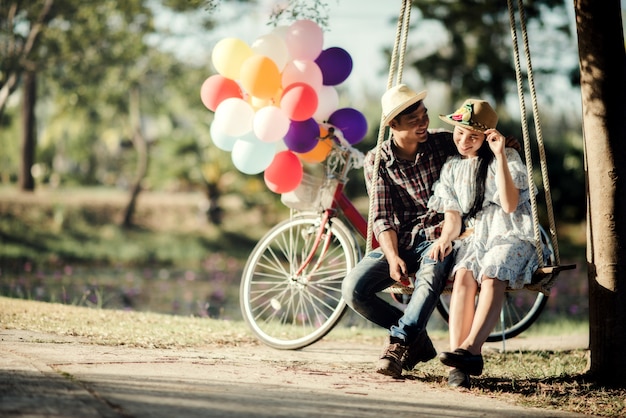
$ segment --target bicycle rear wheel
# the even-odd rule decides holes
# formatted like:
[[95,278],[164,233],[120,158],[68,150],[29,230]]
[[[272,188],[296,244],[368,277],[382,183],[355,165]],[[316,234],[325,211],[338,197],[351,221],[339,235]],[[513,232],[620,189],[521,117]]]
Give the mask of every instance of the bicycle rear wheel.
[[[254,333],[263,343],[278,349],[299,349],[314,343],[326,335],[342,317],[347,308],[341,294],[342,280],[358,261],[359,254],[351,231],[336,218],[324,227],[322,239],[311,261],[297,274],[315,244],[321,221],[319,215],[309,214],[289,219],[275,226],[262,238],[253,250],[245,266],[240,287],[240,306],[244,319]],[[328,237],[328,246],[323,245]]]
[[[506,293],[501,313],[501,317],[496,326],[487,339],[488,342],[494,342],[509,339],[519,335],[526,330],[537,320],[544,308],[549,297],[540,292],[522,289],[513,291]],[[544,265],[555,265],[554,251],[549,238],[544,229],[540,227],[541,239],[544,246],[548,248],[549,255]],[[441,295],[437,308],[438,311],[447,323],[449,319],[449,311],[450,293]]]

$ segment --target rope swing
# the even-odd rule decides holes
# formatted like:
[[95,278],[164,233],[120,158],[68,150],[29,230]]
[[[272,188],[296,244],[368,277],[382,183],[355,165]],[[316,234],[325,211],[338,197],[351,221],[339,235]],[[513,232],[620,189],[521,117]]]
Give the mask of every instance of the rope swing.
[[[393,85],[394,75],[396,78],[396,85],[401,83],[402,79],[402,73],[404,66],[404,59],[406,50],[411,8],[411,0],[403,0],[398,20],[395,40],[391,58],[386,89],[389,90]],[[374,167],[371,184],[376,184],[378,177],[381,150],[384,139],[385,127],[383,114],[381,114],[378,137],[375,156]],[[372,229],[373,221],[372,212],[373,214],[374,198],[370,193],[370,202],[368,214],[368,225],[366,241],[366,253],[369,253],[372,249],[373,233]]]
[[[560,271],[574,269],[575,265],[560,266],[560,257],[549,182],[544,144],[540,125],[534,80],[527,34],[523,0],[518,0],[519,17],[527,69],[527,76],[532,104],[532,111],[539,154],[542,181],[545,195],[546,208],[549,224],[549,243],[552,248],[554,265],[544,266],[542,238],[538,213],[536,197],[534,193],[530,193],[530,197],[537,254],[539,261],[539,267],[534,274],[532,283],[525,286],[525,289],[541,292],[548,295]],[[512,0],[507,0],[515,65],[516,77],[520,107],[525,159],[529,182],[533,182],[533,163],[531,155],[531,142],[528,127],[519,49],[515,14]],[[398,20],[395,42],[390,63],[387,90],[393,86],[394,80],[396,85],[401,83],[406,50],[411,7],[411,0],[403,0]],[[375,157],[372,184],[376,184],[380,163],[380,155],[386,127],[383,123],[384,114],[381,118]],[[374,197],[370,194],[370,208],[368,218],[368,229],[366,243],[366,252],[372,251],[373,231],[372,233]],[[413,289],[400,285],[394,285],[385,290],[390,293],[403,294],[410,294]]]

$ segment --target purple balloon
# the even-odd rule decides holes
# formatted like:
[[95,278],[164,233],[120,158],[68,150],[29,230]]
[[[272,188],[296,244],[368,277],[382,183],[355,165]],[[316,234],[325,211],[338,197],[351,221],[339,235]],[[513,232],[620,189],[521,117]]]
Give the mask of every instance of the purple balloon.
[[352,71],[353,63],[350,54],[345,50],[339,47],[331,47],[321,52],[315,62],[319,67],[322,73],[323,79],[323,84],[332,86],[337,85],[345,81]]
[[337,110],[331,114],[327,122],[340,130],[347,141],[351,144],[355,144],[362,140],[365,136],[368,128],[367,121],[363,114],[357,110],[352,108],[343,108]]
[[284,138],[284,141],[287,147],[292,151],[299,153],[304,153],[312,150],[317,145],[320,132],[318,123],[312,118],[302,121],[291,121],[289,129]]

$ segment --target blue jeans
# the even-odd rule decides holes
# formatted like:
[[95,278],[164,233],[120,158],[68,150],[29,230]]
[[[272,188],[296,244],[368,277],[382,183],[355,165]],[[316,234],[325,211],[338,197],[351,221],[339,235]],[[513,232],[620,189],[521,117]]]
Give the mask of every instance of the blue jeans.
[[376,249],[367,254],[348,274],[344,279],[342,285],[342,295],[348,306],[363,317],[380,326],[390,330],[390,335],[399,338],[409,345],[416,341],[421,332],[426,330],[427,323],[439,300],[441,294],[445,287],[450,268],[452,264],[453,253],[440,262],[432,259],[427,256],[432,241],[423,241],[411,250],[400,251],[401,258],[405,261],[408,271],[413,272],[417,271],[414,290],[404,312],[382,298],[377,294],[396,282],[389,276],[389,266],[385,257],[380,249]]

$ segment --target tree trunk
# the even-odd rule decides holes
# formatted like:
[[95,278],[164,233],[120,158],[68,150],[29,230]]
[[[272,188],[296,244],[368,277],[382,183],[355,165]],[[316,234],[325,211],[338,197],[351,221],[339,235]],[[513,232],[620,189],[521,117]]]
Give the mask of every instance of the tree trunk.
[[626,344],[626,246],[620,244],[626,237],[626,154],[626,58],[619,0],[575,0],[580,66],[588,205],[587,224],[587,254],[589,289],[590,348],[591,352],[589,372],[599,384],[622,386],[626,384],[626,357],[623,351]]
[[35,152],[36,118],[35,114],[36,92],[36,73],[33,71],[25,71],[23,78],[22,129],[21,154],[21,164],[19,174],[19,186],[21,191],[33,191],[35,187],[34,180],[32,173],[32,168],[34,164]]
[[148,169],[149,159],[148,145],[142,129],[141,122],[140,103],[139,92],[138,88],[133,88],[130,93],[130,103],[129,107],[130,119],[133,133],[131,138],[134,147],[137,152],[137,166],[134,180],[130,190],[130,198],[125,210],[122,225],[123,228],[130,228],[133,224],[132,220],[135,210],[138,197],[142,189],[141,184],[146,175]]

